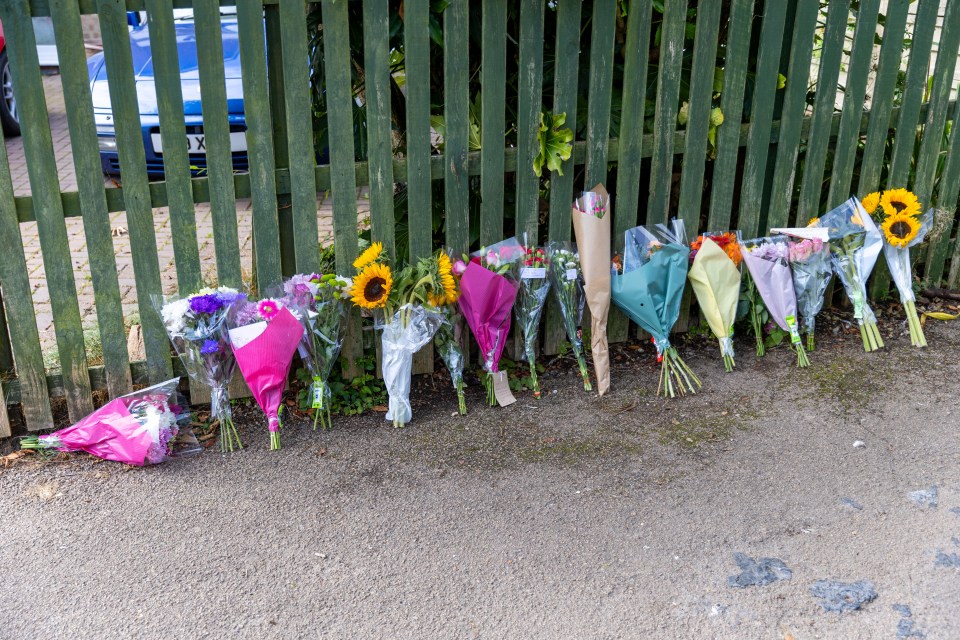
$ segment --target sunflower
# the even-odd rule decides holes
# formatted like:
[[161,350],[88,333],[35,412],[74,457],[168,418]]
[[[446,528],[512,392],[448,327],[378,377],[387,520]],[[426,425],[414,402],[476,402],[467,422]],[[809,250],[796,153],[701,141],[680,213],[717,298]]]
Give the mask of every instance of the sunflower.
[[441,251],[437,256],[436,268],[437,270],[435,275],[438,287],[431,294],[429,300],[432,305],[437,306],[441,306],[455,303],[459,297],[459,293],[456,286],[456,281],[452,273],[453,265],[448,255]]
[[873,216],[877,211],[880,206],[881,194],[878,192],[872,192],[863,198],[861,201],[863,207],[869,215]]
[[360,272],[354,280],[350,292],[351,299],[354,304],[362,308],[371,309],[383,307],[386,303],[393,284],[393,279],[389,266],[376,263],[369,265]]
[[808,222],[807,227],[816,227],[819,223],[819,217],[813,217],[815,218],[811,218]]
[[884,192],[880,200],[880,205],[882,206],[887,217],[891,217],[897,215],[920,216],[920,204],[916,196],[911,192],[905,189],[901,188],[888,190]]
[[368,265],[378,260],[382,253],[383,248],[382,243],[374,242],[353,262],[354,269],[362,269]]
[[882,224],[882,229],[888,242],[895,247],[906,247],[917,235],[921,227],[919,221],[913,216],[903,214],[889,215]]

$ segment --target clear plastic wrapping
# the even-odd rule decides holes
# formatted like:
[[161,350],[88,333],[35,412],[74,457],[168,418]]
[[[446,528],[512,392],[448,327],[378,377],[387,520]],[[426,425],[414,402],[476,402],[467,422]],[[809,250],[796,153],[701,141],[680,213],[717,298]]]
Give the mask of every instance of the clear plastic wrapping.
[[934,216],[932,208],[917,219],[920,227],[913,239],[906,246],[897,247],[887,242],[883,242],[883,250],[890,271],[891,277],[897,288],[901,298],[901,302],[905,304],[915,302],[915,296],[913,289],[912,267],[910,253],[910,249],[922,243],[933,226]]
[[197,293],[186,296],[161,297],[155,295],[152,301],[160,314],[169,337],[189,377],[197,383],[208,385],[211,390],[211,415],[219,424],[221,436],[221,451],[227,451],[242,447],[232,419],[228,390],[228,386],[236,368],[236,361],[227,336],[226,320],[228,312],[233,305],[246,300],[246,296],[233,289],[222,287],[217,289],[204,289]]
[[400,427],[412,420],[412,408],[409,400],[411,385],[413,355],[431,340],[439,328],[445,321],[443,312],[418,305],[405,304],[391,318],[384,318],[382,314],[377,314],[375,321],[375,328],[382,331],[381,339],[382,351],[382,374],[389,398],[386,420],[392,420],[395,427]]
[[566,333],[582,377],[585,390],[592,390],[592,386],[584,357],[582,343],[582,319],[585,303],[585,299],[579,257],[575,243],[559,241],[551,241],[546,245],[549,264],[549,275],[553,290],[560,307]]
[[311,406],[314,411],[314,429],[322,416],[324,429],[332,426],[330,403],[332,397],[331,390],[327,382],[340,353],[345,331],[346,308],[340,294],[347,281],[332,274],[297,274],[283,284],[284,302],[302,324],[304,331],[298,350],[303,366],[309,371],[311,378]]
[[856,198],[851,198],[819,219],[816,226],[828,229],[832,265],[842,283],[854,310],[854,317],[860,326],[865,350],[872,351],[884,345],[876,326],[876,317],[868,302],[867,283],[883,245],[881,233]]
[[814,339],[816,317],[823,307],[826,290],[832,277],[832,270],[829,243],[815,238],[790,240],[788,244],[789,257],[796,296],[798,312],[801,318],[803,330],[807,335],[807,351],[813,351],[815,344]]
[[466,415],[463,374],[465,365],[465,358],[462,346],[464,317],[457,311],[458,307],[449,304],[443,310],[446,316],[446,320],[438,329],[435,338],[435,345],[450,375],[452,384],[457,392],[458,398],[458,409],[461,415]]
[[34,436],[22,439],[21,446],[25,449],[68,451],[82,451],[99,458],[139,466],[157,464],[173,457],[197,452],[201,449],[190,429],[190,415],[177,390],[180,378],[175,378],[115,399],[71,426],[48,435]]
[[514,308],[514,313],[523,337],[524,356],[528,363],[535,397],[540,397],[540,390],[536,368],[536,345],[541,317],[551,285],[548,275],[549,263],[546,250],[529,243],[524,233],[523,253],[519,266],[519,287]]

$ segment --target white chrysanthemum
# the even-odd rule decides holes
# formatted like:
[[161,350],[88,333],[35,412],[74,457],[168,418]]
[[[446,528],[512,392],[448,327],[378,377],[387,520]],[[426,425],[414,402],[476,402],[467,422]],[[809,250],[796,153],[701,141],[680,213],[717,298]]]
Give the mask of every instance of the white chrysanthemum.
[[164,305],[161,311],[161,315],[165,326],[172,333],[179,333],[184,329],[185,325],[186,316],[190,311],[190,304],[189,299],[180,299],[171,302]]

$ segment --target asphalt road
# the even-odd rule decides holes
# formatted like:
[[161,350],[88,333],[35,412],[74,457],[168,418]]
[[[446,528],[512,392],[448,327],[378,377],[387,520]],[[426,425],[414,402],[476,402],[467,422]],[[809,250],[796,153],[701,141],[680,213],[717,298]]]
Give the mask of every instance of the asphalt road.
[[[798,372],[788,351],[774,350],[758,362],[741,342],[738,371],[725,375],[714,351],[706,346],[684,353],[706,383],[703,394],[667,403],[654,397],[655,373],[648,352],[625,352],[615,365],[612,395],[602,399],[581,391],[573,374],[547,374],[540,403],[524,396],[509,409],[482,409],[478,390],[471,389],[469,417],[452,417],[456,397],[439,382],[420,382],[413,425],[396,431],[377,414],[338,420],[330,433],[313,433],[305,426],[285,426],[283,451],[269,452],[263,426],[245,426],[246,451],[224,456],[213,451],[145,470],[86,460],[18,464],[0,472],[0,561],[3,567],[0,638],[585,638],[833,638],[960,637],[960,567],[949,566],[960,551],[960,450],[957,445],[960,327],[928,326],[929,350],[912,350],[901,336],[882,354],[862,354],[856,333],[811,354],[812,368]],[[872,582],[878,596],[855,612],[827,613],[809,592],[820,579]],[[733,554],[780,559],[793,577],[762,586],[730,587],[727,579],[740,573]]]

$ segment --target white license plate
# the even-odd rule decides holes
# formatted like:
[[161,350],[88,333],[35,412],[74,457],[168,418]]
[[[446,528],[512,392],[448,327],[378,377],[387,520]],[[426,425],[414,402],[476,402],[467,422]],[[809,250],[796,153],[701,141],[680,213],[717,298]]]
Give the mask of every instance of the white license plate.
[[[207,151],[205,137],[203,133],[197,134],[192,133],[187,135],[188,153],[196,155],[205,155]],[[231,152],[247,151],[245,132],[231,132],[230,136]],[[154,132],[151,136],[152,145],[156,154],[162,154],[163,150],[161,134]]]

